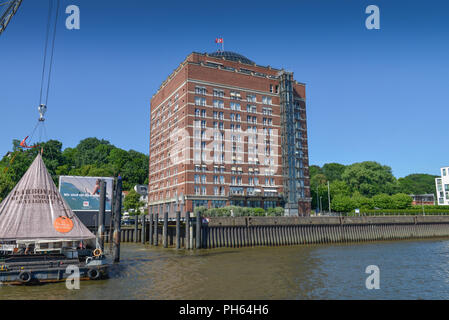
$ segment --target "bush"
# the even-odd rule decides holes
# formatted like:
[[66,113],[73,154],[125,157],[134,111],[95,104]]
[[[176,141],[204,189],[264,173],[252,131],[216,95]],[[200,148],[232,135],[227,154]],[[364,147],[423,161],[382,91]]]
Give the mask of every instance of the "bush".
[[375,208],[384,209],[392,208],[393,207],[393,203],[392,199],[389,195],[385,194],[377,194],[379,195],[375,195],[372,199],[374,203],[374,206]]
[[406,209],[411,207],[412,199],[409,195],[401,193],[399,193],[391,196],[392,203],[392,208],[397,209]]
[[374,209],[374,203],[373,199],[363,196],[359,193],[357,192],[352,196],[352,200],[354,201],[356,208],[363,209]]
[[350,212],[354,210],[357,206],[356,202],[351,198],[347,196],[340,195],[336,195],[333,199],[331,203],[331,206],[334,211],[339,212]]
[[195,213],[199,211],[203,216],[212,217],[223,217],[223,216],[227,217],[231,216],[231,210],[232,210],[234,217],[247,216],[284,216],[284,208],[280,207],[270,208],[266,211],[262,208],[241,207],[237,206],[225,206],[227,207],[205,209],[205,207],[199,207],[195,208]]

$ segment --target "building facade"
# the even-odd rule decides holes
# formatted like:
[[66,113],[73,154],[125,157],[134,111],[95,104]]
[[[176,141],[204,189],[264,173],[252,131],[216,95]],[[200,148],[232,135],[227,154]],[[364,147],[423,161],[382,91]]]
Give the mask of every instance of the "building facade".
[[435,205],[435,198],[434,194],[421,194],[413,195],[415,194],[410,194],[410,196],[412,199],[412,205],[418,205],[416,206],[423,205]]
[[437,200],[437,204],[440,205],[449,205],[449,167],[444,167],[440,168],[441,177],[435,179],[436,188]]
[[231,205],[266,208],[284,206],[286,215],[310,215],[310,194],[305,92],[305,85],[294,80],[293,73],[267,66],[260,66],[243,56],[229,51],[219,51],[209,54],[191,53],[162,84],[151,100],[150,165],[148,203],[150,212],[169,212],[171,217],[177,209],[191,211],[197,206],[216,207]]

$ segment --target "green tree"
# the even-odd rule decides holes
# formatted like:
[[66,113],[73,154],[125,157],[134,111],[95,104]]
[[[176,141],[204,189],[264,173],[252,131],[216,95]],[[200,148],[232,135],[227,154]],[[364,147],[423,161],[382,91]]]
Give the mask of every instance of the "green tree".
[[0,165],[0,202],[6,197],[13,188],[15,184],[14,183],[10,176],[6,173],[4,173],[4,167],[1,167]]
[[333,197],[337,195],[342,195],[349,196],[351,195],[351,191],[348,185],[344,182],[339,180],[334,180],[336,181],[331,182],[329,187],[331,197]]
[[372,198],[374,205],[375,208],[384,209],[389,209],[393,208],[393,202],[391,196],[390,196],[387,194],[380,194],[376,195]]
[[399,193],[391,196],[392,203],[392,207],[390,208],[397,209],[405,209],[410,208],[412,203],[412,198],[408,195],[403,193]]
[[140,201],[140,194],[139,194],[133,189],[129,191],[129,192],[124,199],[123,204],[126,211],[133,210],[135,211],[130,213],[132,215],[136,215],[140,214],[140,209],[143,205],[144,207],[144,202]]
[[341,177],[346,167],[347,166],[337,163],[325,163],[322,168],[322,172],[330,182],[332,182],[336,180],[341,180]]
[[437,176],[426,174],[411,174],[405,177],[398,179],[399,189],[401,193],[410,194],[435,194],[435,179]]
[[352,192],[357,191],[361,193],[362,195],[370,197],[382,193],[392,194],[397,192],[397,183],[396,179],[393,175],[390,167],[382,165],[376,162],[370,161],[365,161],[367,162],[355,163],[346,167],[342,175],[343,181],[347,183]]
[[333,211],[338,212],[349,212],[353,211],[356,207],[357,206],[354,200],[348,196],[341,195],[337,195],[332,199],[331,204]]
[[366,209],[374,209],[374,203],[373,199],[366,197],[362,195],[358,192],[357,191],[353,194],[352,199],[357,207],[355,208]]

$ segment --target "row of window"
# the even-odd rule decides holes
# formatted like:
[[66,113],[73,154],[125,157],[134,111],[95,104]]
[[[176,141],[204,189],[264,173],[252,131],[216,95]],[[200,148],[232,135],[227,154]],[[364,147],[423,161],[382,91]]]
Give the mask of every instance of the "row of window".
[[[239,91],[230,91],[230,99],[233,100],[240,100],[242,99],[241,94]],[[205,87],[197,86],[195,88],[195,94],[201,95],[205,95],[207,94],[207,90]],[[219,89],[213,89],[213,96],[216,97],[221,97],[221,98],[225,96],[224,91]],[[248,102],[257,102],[257,98],[256,95],[252,94],[248,94],[247,93],[246,98]],[[270,97],[264,96],[263,95],[262,100],[264,104],[271,104],[272,98]],[[279,93],[279,86],[274,86],[270,84],[270,92],[273,93]]]
[[[206,106],[206,98],[204,97],[195,96],[194,100],[196,105]],[[213,106],[216,107],[224,108],[224,101],[222,100],[217,99],[213,99]],[[264,96],[262,96],[262,104],[267,105],[272,105],[272,97]],[[230,108],[241,108],[241,104],[237,102],[233,101],[231,101],[230,104]],[[247,102],[256,103],[257,103],[257,101],[256,96],[249,96],[251,97],[247,99]],[[231,94],[231,100],[237,100],[239,101],[241,100],[239,95],[236,95],[232,96]],[[219,97],[221,96],[217,96],[215,97]]]

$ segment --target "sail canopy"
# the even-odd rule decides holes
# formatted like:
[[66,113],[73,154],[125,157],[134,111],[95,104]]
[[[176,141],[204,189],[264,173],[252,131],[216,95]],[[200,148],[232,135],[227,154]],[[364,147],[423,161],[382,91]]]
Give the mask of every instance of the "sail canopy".
[[95,235],[89,231],[85,225],[80,221],[63,199],[52,179],[43,161],[41,154],[38,155],[22,178],[6,198],[0,203],[0,241],[6,241],[30,239],[62,239],[85,240],[95,238]]

